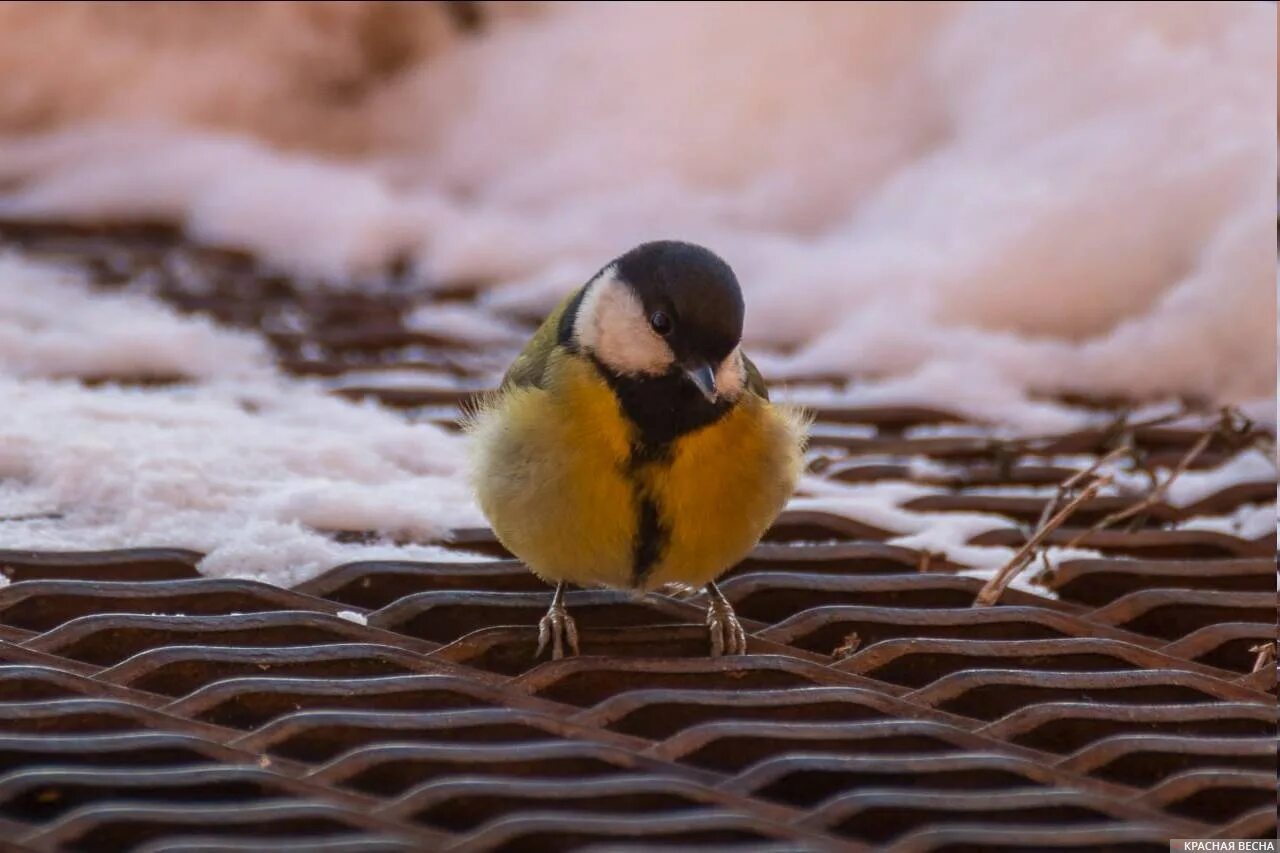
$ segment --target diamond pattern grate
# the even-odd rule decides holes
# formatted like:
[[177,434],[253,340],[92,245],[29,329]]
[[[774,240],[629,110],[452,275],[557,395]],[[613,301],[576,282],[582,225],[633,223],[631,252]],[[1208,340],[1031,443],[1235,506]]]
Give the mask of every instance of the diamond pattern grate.
[[[750,632],[750,656],[708,660],[700,599],[575,590],[567,600],[582,630],[583,657],[535,662],[535,628],[548,592],[483,530],[460,531],[454,547],[497,555],[495,562],[352,562],[287,591],[251,581],[200,578],[195,553],[157,548],[99,553],[0,552],[0,567],[12,582],[0,591],[0,837],[35,850],[545,851],[622,849],[955,851],[1005,849],[1166,850],[1168,837],[1275,837],[1275,667],[1254,650],[1275,640],[1275,538],[1252,541],[1218,532],[1169,528],[1171,522],[1275,499],[1275,482],[1232,485],[1190,507],[1155,506],[1135,529],[1089,533],[1081,542],[1104,556],[1067,562],[1045,580],[1057,598],[1009,589],[994,608],[970,606],[982,583],[938,556],[884,543],[892,533],[821,512],[789,512],[722,585]],[[140,279],[177,306],[268,331],[287,369],[330,379],[337,394],[367,397],[444,423],[508,356],[406,329],[407,290],[341,295],[302,289],[234,254],[190,247],[159,227],[84,229],[11,223],[0,229],[0,245],[87,266],[106,287]],[[1105,429],[1054,437],[1018,454],[978,431],[957,436],[962,418],[929,408],[828,408],[818,412],[813,468],[843,483],[912,478],[909,457],[947,462],[947,493],[914,500],[906,510],[991,512],[1009,521],[975,543],[1021,545],[1048,498],[992,495],[987,486],[1057,484],[1073,471],[1043,461],[1054,453],[1104,453]],[[1202,434],[1163,425],[1134,433],[1150,464],[1174,465]],[[362,384],[372,370],[430,369],[431,381],[388,389]],[[1120,504],[1097,497],[1052,538],[1065,543]],[[1213,443],[1195,462],[1200,469],[1224,463],[1231,450]],[[98,380],[166,382],[166,377],[94,378]]]

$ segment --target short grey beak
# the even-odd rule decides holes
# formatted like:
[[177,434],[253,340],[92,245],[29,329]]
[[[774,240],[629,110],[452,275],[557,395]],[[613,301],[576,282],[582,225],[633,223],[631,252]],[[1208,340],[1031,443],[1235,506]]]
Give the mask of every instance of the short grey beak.
[[705,363],[701,363],[696,365],[683,367],[685,374],[689,379],[699,390],[709,402],[714,403],[718,400],[718,391],[716,386],[715,373],[711,366]]

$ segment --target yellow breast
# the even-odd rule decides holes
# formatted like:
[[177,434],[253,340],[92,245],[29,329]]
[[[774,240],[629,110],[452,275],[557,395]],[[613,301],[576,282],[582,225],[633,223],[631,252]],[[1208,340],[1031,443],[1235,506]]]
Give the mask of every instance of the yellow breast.
[[676,440],[669,465],[646,466],[641,475],[654,493],[668,537],[662,556],[642,586],[650,590],[672,582],[700,588],[745,557],[780,512],[793,491],[801,469],[804,428],[803,418],[792,410],[776,406],[752,394],[746,394],[721,420]]
[[[472,421],[474,482],[480,504],[501,542],[543,579],[593,586],[652,589],[671,582],[701,587],[746,555],[781,509],[793,489],[800,469],[803,426],[797,415],[748,393],[719,421],[676,439],[668,453],[639,465],[632,462],[635,432],[611,390],[588,361],[558,350],[553,355],[546,388],[510,388],[484,407]],[[646,497],[656,507],[659,521],[658,556],[642,578],[635,575],[641,508]]]

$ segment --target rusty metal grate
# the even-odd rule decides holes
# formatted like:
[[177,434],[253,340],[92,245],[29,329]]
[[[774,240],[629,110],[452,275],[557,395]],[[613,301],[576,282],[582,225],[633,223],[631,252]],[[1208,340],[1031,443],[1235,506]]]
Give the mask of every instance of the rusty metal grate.
[[[460,531],[457,546],[503,556],[495,562],[364,562],[341,566],[292,590],[197,575],[198,554],[163,548],[88,554],[0,552],[11,585],[0,590],[0,836],[38,850],[480,850],[677,849],[966,851],[999,849],[1166,850],[1168,837],[1275,837],[1276,668],[1254,650],[1275,640],[1275,538],[1249,541],[1218,532],[1166,529],[1163,522],[1275,499],[1274,482],[1228,488],[1191,507],[1156,506],[1135,529],[1092,532],[1082,541],[1105,557],[1067,562],[1048,580],[1058,599],[1009,589],[994,608],[970,607],[982,583],[935,556],[883,543],[891,534],[826,513],[789,513],[723,585],[750,633],[750,657],[707,660],[699,600],[586,591],[569,593],[585,656],[556,662],[534,662],[535,624],[547,604],[546,589],[482,530]],[[371,296],[309,293],[231,253],[191,248],[161,228],[90,230],[9,224],[0,230],[0,243],[88,265],[106,286],[143,276],[176,305],[267,330],[289,370],[333,378],[336,392],[416,410],[440,421],[506,357],[404,329],[399,320],[411,299],[391,286]],[[843,482],[903,478],[910,455],[948,461],[952,491],[907,506],[928,511],[978,510],[1007,516],[1009,528],[980,536],[985,544],[1022,544],[1045,499],[978,494],[977,485],[1057,483],[1072,472],[1014,454],[983,436],[919,436],[914,427],[960,421],[948,412],[902,407],[821,410],[814,466]],[[344,373],[410,365],[449,372],[456,384],[382,390],[343,382]],[[1133,436],[1153,464],[1174,465],[1201,433],[1154,425]],[[1108,436],[1103,429],[1052,438],[1040,451],[1101,454]],[[1055,537],[1065,543],[1117,506],[1099,497]],[[1230,449],[1213,442],[1194,464],[1204,468],[1224,462]]]

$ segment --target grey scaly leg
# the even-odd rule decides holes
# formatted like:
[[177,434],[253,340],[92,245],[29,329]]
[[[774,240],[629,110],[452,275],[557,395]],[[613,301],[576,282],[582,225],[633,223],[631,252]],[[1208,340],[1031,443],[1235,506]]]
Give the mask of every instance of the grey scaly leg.
[[709,631],[711,643],[711,657],[746,654],[747,646],[745,633],[730,603],[723,595],[713,581],[706,586],[709,598],[706,621]]
[[552,646],[552,660],[564,658],[564,647],[566,640],[571,654],[579,654],[578,634],[575,622],[568,613],[564,603],[564,596],[567,583],[561,580],[556,586],[550,606],[545,616],[540,620],[538,645],[535,657],[540,657],[550,641]]

